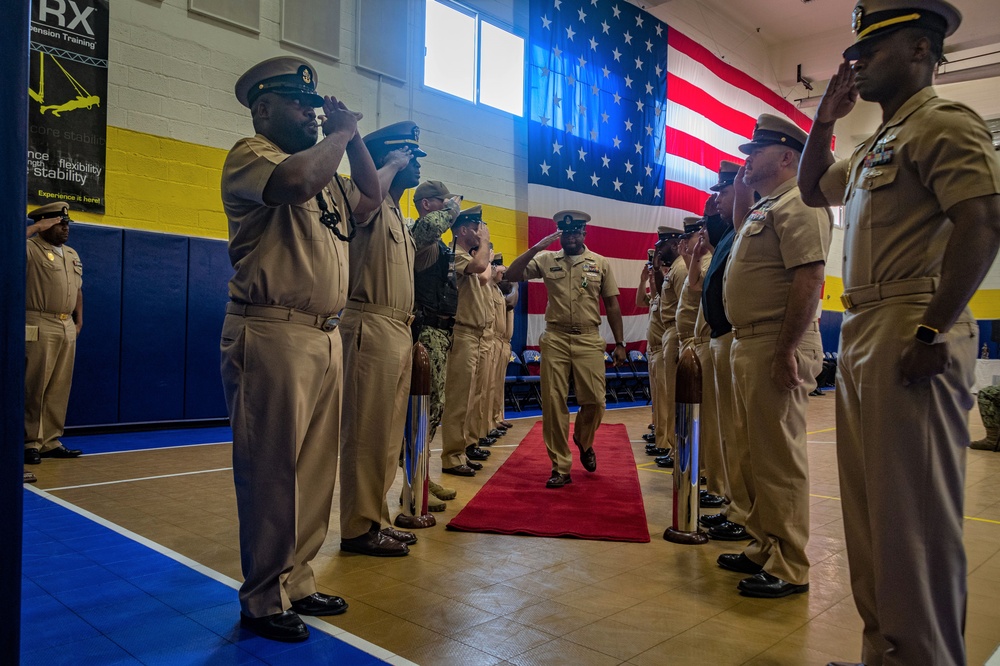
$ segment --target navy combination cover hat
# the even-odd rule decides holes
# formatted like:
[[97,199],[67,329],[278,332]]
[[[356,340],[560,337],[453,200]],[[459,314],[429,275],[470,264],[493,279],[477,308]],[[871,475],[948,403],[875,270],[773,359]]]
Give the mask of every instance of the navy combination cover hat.
[[323,97],[316,93],[318,78],[313,66],[301,58],[289,56],[279,56],[258,63],[245,72],[236,83],[235,92],[237,99],[243,106],[250,108],[259,96],[268,92],[284,95],[302,95],[307,97],[314,108],[323,107]]
[[28,218],[34,221],[55,217],[68,217],[69,204],[62,201],[56,201],[36,208],[28,214]]
[[416,123],[408,120],[392,124],[374,131],[365,136],[362,140],[372,154],[390,152],[399,148],[408,147],[414,157],[423,157],[428,154],[419,148],[419,140],[420,130]]
[[961,14],[958,9],[943,0],[859,0],[852,13],[852,28],[856,36],[854,44],[844,51],[843,56],[849,60],[856,60],[859,56],[858,44],[873,38],[886,35],[903,28],[918,27],[931,30],[945,37],[952,35],[961,23]]
[[728,186],[733,184],[738,173],[740,165],[732,161],[722,160],[718,172],[719,182],[709,188],[711,191],[718,192]]
[[786,119],[772,114],[764,113],[759,116],[750,142],[739,146],[738,149],[745,154],[749,155],[755,147],[770,145],[783,145],[794,149],[799,152],[803,150],[808,134],[797,125]]
[[451,226],[453,229],[464,224],[477,224],[482,222],[482,205],[475,205],[460,212],[453,222]]
[[557,230],[564,232],[571,232],[584,230],[587,223],[591,220],[591,216],[584,212],[576,210],[564,210],[553,215],[553,219],[557,224]]
[[705,217],[700,217],[690,216],[684,218],[684,237],[688,237],[701,229],[705,224]]

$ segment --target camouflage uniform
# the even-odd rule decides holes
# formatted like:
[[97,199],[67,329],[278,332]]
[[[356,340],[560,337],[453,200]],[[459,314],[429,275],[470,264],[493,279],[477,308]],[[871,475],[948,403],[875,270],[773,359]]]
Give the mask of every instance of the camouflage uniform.
[[[452,345],[452,334],[450,330],[427,325],[419,325],[420,294],[417,294],[418,306],[418,317],[414,332],[415,338],[424,345],[430,358],[431,374],[431,392],[430,397],[428,443],[432,442],[443,414],[445,395],[445,379],[447,371],[447,357]],[[415,263],[418,268],[425,262],[431,263],[435,261],[443,245],[440,241],[442,234],[449,229],[457,211],[458,203],[454,204],[454,213],[448,203],[443,210],[431,212],[418,219],[410,228],[417,248],[417,258]],[[452,256],[450,275],[454,270],[454,260]]]
[[983,423],[986,429],[986,435],[983,439],[971,442],[971,447],[975,449],[997,451],[1000,440],[1000,386],[985,386],[978,392],[978,404]]

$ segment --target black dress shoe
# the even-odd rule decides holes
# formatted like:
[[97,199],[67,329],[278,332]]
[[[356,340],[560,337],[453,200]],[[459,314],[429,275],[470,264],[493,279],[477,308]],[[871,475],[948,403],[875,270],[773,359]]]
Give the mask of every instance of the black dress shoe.
[[738,586],[739,591],[745,596],[764,598],[778,598],[809,591],[809,584],[798,585],[790,583],[762,571],[752,576],[741,580]]
[[671,455],[667,454],[655,458],[655,462],[658,467],[665,468],[673,468],[674,464],[674,460]]
[[492,438],[492,439],[496,440],[505,435],[507,430],[500,430],[499,428],[495,428],[488,433],[488,438]]
[[572,480],[569,474],[565,474],[553,473],[546,483],[546,488],[560,488],[572,482]]
[[584,450],[576,435],[574,435],[573,440],[580,452],[580,456],[581,464],[587,472],[593,472],[597,470],[596,454],[592,445],[590,449]]
[[650,443],[654,443],[655,441],[655,433],[649,432],[651,433],[646,433],[642,435],[642,438],[645,442]]
[[381,534],[389,537],[401,543],[408,545],[412,545],[416,543],[418,539],[416,535],[412,533],[396,529],[392,527],[387,527],[380,530]]
[[467,461],[466,466],[470,468],[475,471],[483,470],[483,465],[470,459]]
[[751,537],[744,526],[731,522],[727,521],[721,524],[709,527],[707,531],[709,537],[714,540],[731,541],[739,541],[751,539]]
[[82,450],[71,449],[67,449],[63,446],[59,446],[52,449],[40,452],[39,455],[42,458],[59,458],[63,459],[76,458],[82,454]]
[[700,516],[699,522],[702,526],[708,528],[728,522],[728,518],[722,513]]
[[700,508],[713,509],[721,508],[725,503],[725,498],[721,496],[712,494],[705,490],[700,490]]
[[645,451],[646,455],[651,456],[667,456],[671,454],[670,449],[653,446],[647,446]]
[[28,448],[24,450],[24,464],[41,464],[41,457],[37,448]]
[[487,447],[491,446],[497,442],[497,438],[491,436],[487,436],[479,439],[478,441],[478,445]]
[[469,477],[475,476],[476,471],[467,465],[462,464],[454,467],[442,469],[442,473],[460,476]]
[[408,546],[378,531],[372,531],[350,539],[342,539],[340,546],[342,551],[377,557],[399,557],[408,555]]
[[466,455],[469,460],[478,461],[484,461],[488,459],[490,455],[490,452],[477,447],[471,447],[466,449]]
[[309,636],[309,631],[297,614],[291,611],[284,612],[257,618],[253,618],[241,613],[240,618],[240,626],[263,638],[283,642],[298,642],[305,641]]
[[752,561],[742,553],[725,553],[720,555],[717,559],[717,564],[722,568],[740,573],[753,575],[762,572],[763,568]]
[[343,614],[348,608],[348,604],[343,598],[336,596],[331,596],[316,592],[302,599],[291,602],[292,610],[299,615],[316,616],[329,616]]
[[32,472],[24,471],[23,474],[23,483],[36,483],[37,479],[36,475]]

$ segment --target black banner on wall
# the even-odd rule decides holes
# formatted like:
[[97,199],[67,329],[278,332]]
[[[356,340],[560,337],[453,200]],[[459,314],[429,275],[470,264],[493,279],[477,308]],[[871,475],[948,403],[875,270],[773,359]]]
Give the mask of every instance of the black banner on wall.
[[109,0],[32,0],[30,48],[28,163],[28,204],[41,204],[61,200],[67,201],[72,209],[100,213],[105,211],[105,174],[106,146]]

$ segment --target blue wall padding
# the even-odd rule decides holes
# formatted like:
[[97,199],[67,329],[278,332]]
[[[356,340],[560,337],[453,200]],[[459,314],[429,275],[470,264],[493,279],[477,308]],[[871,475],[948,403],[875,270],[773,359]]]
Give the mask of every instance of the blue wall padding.
[[841,324],[843,317],[843,313],[832,311],[823,311],[820,318],[820,332],[822,341],[823,351],[826,352],[839,353],[839,340]]
[[139,231],[128,231],[124,238],[121,317],[122,328],[120,391],[120,422],[133,422],[173,420],[184,418],[184,385],[186,333],[188,237]]
[[227,253],[227,243],[218,240],[191,238],[189,246],[187,307],[186,358],[184,413],[185,419],[198,419],[224,417],[227,413],[220,378],[220,334],[225,314],[225,305],[228,301],[228,281],[233,272]]
[[85,425],[115,423],[119,421],[119,390],[121,331],[121,290],[123,231],[117,228],[79,225],[74,224],[71,228],[68,244],[79,252],[84,268],[84,327],[78,341],[73,383],[66,421],[71,425]]

